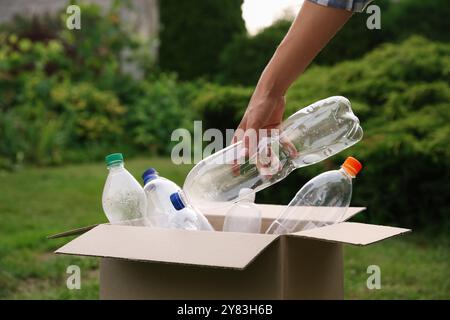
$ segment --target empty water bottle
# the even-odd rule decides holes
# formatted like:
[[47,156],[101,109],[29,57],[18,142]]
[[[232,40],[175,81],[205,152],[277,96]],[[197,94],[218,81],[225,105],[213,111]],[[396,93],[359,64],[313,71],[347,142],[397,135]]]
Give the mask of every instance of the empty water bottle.
[[144,189],[147,199],[147,215],[152,223],[153,226],[167,228],[169,227],[169,216],[173,209],[173,206],[169,198],[171,194],[178,191],[179,187],[173,182],[163,177],[159,176],[157,171],[153,168],[150,168],[141,175],[144,183]]
[[103,209],[109,221],[113,224],[140,226],[149,226],[150,223],[146,216],[146,211],[147,201],[143,190],[141,186],[131,174],[125,169],[122,153],[109,154],[105,159],[109,173],[104,188],[102,198],[102,203]]
[[158,172],[154,168],[150,168],[144,172],[142,176],[144,183],[144,189],[147,199],[147,215],[154,226],[165,228],[172,228],[192,230],[205,230],[212,231],[213,229],[207,219],[200,213],[190,206],[186,204],[179,193],[181,190],[179,186],[173,182],[163,177],[159,176]]
[[[352,157],[348,157],[339,170],[334,170],[325,172],[315,177],[305,184],[298,192],[286,208],[280,215],[269,227],[266,232],[272,234],[285,234],[315,228],[340,222],[344,216],[350,204],[352,193],[352,180],[358,173],[362,167],[361,163],[356,159]],[[325,208],[321,211],[318,207]]]
[[223,231],[228,232],[258,233],[260,233],[261,227],[261,212],[259,208],[254,204],[255,198],[255,192],[251,189],[245,188],[240,190],[240,200],[231,207],[227,213],[224,222]]
[[[295,169],[319,162],[355,144],[362,138],[363,132],[357,117],[353,114],[349,100],[343,97],[337,96],[319,101],[298,111],[283,122],[279,134],[260,139],[256,153],[249,156],[245,146],[241,141],[226,148],[206,158],[197,164],[189,173],[183,187],[184,195],[192,205],[204,212],[208,212],[215,208],[227,206],[239,200],[239,191],[243,188],[248,188],[257,192],[283,179]],[[265,166],[256,165],[262,160],[266,162]]]
[[195,211],[185,205],[179,193],[175,192],[169,196],[170,201],[172,205],[169,212],[168,219],[169,217],[168,224],[169,228],[181,229],[188,230],[201,230],[201,227],[199,218]]

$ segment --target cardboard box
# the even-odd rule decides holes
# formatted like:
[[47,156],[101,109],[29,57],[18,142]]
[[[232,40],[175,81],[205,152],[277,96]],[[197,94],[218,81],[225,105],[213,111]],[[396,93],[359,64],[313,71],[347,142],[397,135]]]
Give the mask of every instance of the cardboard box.
[[[175,230],[156,228],[121,226],[105,224],[74,230],[54,236],[56,237],[79,233],[83,234],[55,251],[59,254],[100,257],[100,299],[344,299],[344,283],[343,244],[364,246],[411,231],[407,229],[350,222],[344,222],[365,208],[349,208],[341,223],[281,236],[261,234]],[[258,205],[263,213],[263,232],[279,214],[285,206],[265,205]],[[208,218],[216,230],[222,230],[224,212],[210,213]],[[317,208],[318,221],[327,215],[327,208]]]

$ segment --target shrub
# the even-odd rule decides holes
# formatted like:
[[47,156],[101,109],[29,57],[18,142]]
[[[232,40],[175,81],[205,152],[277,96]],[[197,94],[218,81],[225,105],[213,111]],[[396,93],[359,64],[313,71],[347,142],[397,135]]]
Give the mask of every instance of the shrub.
[[153,153],[170,153],[171,147],[170,139],[172,131],[181,127],[189,127],[190,112],[186,105],[182,105],[181,92],[181,85],[178,84],[174,76],[163,75],[159,78],[151,82],[143,82],[140,89],[141,93],[134,103],[130,106],[127,118],[127,126],[130,133],[130,139],[135,146],[142,151],[149,151]]
[[[124,52],[133,60],[136,67],[144,66],[141,76],[148,78],[150,69],[153,65],[150,56],[141,54],[144,48],[148,51],[148,45],[128,32],[120,22],[118,1],[114,4],[104,15],[98,6],[90,5],[82,5],[83,19],[83,28],[75,32],[66,30],[63,12],[58,18],[54,17],[34,18],[30,20],[19,18],[12,24],[2,27],[0,34],[0,111],[2,115],[0,122],[0,167],[9,167],[26,162],[43,165],[56,164],[69,160],[83,161],[97,159],[118,147],[133,152],[140,145],[133,141],[125,130],[129,108],[140,98],[142,84],[134,77],[122,71],[125,61]],[[148,81],[144,80],[144,86],[149,86]]]
[[250,36],[246,34],[236,36],[224,49],[220,56],[221,70],[217,80],[224,83],[238,83],[244,85],[256,85],[260,75],[266,65],[269,61],[278,45],[286,33],[290,26],[291,22],[286,20],[280,20],[275,23],[254,36]]
[[234,128],[238,125],[248,103],[252,92],[251,88],[240,87],[222,86],[211,84],[207,84],[200,90],[192,102],[192,107],[197,117],[203,120],[203,125],[204,129],[215,128],[219,129],[223,132],[228,128]]
[[161,22],[159,63],[162,69],[171,72],[177,72],[182,80],[191,80],[201,76],[205,76],[211,78],[216,76],[219,70],[219,56],[225,45],[230,42],[234,35],[245,33],[245,27],[241,10],[242,0],[225,0],[221,1],[197,0],[193,6],[192,2],[172,0],[159,1]]

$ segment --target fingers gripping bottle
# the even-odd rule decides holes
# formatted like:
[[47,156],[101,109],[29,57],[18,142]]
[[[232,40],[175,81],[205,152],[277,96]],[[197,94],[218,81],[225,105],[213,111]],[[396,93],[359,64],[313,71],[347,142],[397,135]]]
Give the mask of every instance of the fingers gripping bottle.
[[251,189],[245,188],[240,190],[240,196],[241,200],[233,205],[226,214],[224,222],[223,231],[228,232],[260,233],[261,225],[261,212],[259,208],[255,205],[255,192]]
[[122,153],[109,154],[105,159],[109,173],[104,188],[102,198],[102,203],[103,209],[109,221],[113,224],[140,226],[151,226],[146,214],[147,201],[143,190],[141,186],[131,174],[125,169]]
[[[339,170],[334,170],[325,172],[313,178],[302,187],[286,208],[280,215],[269,227],[266,233],[273,234],[285,234],[315,228],[340,222],[344,216],[350,204],[352,193],[352,181],[356,176],[362,167],[361,163],[356,159],[352,157],[348,157]],[[317,207],[327,207],[326,210],[317,211]]]
[[[256,151],[253,155],[249,154],[241,141],[226,148],[206,158],[197,164],[189,173],[183,187],[183,192],[189,203],[204,213],[216,208],[227,206],[240,200],[239,191],[243,188],[248,188],[257,192],[283,179],[293,170],[319,162],[353,145],[362,139],[363,132],[358,119],[352,111],[349,100],[340,96],[335,96],[316,102],[311,105],[300,110],[288,118],[282,123],[280,133],[260,140]],[[257,164],[265,160],[263,167]]]
[[181,190],[179,186],[173,182],[163,177],[159,176],[158,172],[154,168],[150,168],[144,172],[142,176],[144,183],[144,189],[147,199],[147,214],[154,227],[186,229],[189,230],[213,230],[207,219],[200,213],[195,210],[184,201],[179,193]]

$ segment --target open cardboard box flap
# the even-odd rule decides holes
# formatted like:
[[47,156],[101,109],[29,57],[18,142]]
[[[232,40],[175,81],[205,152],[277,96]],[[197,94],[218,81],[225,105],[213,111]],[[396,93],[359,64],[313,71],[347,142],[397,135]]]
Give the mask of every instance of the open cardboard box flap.
[[[238,269],[244,269],[248,265],[278,237],[277,235],[253,234],[226,232],[209,232],[205,231],[197,232],[156,228],[136,227],[101,224],[94,227],[81,228],[63,233],[57,236],[63,236],[86,232],[56,251],[56,253],[86,256],[106,257],[139,261],[172,263]],[[357,245],[366,245],[410,231],[406,229],[357,223],[342,222],[337,224],[290,234],[289,237],[298,237]],[[277,217],[285,207],[276,205],[257,205],[261,208],[263,219],[271,221]],[[347,220],[366,208],[358,208],[350,207],[342,221]],[[327,212],[327,208],[317,208],[317,220],[321,221]],[[210,220],[223,218],[224,213],[218,212],[207,216]]]
[[202,231],[196,232],[181,230],[154,228],[109,225],[105,224],[96,227],[73,240],[56,251],[55,253],[116,258],[139,261],[147,261],[171,263],[240,269],[244,268],[264,249],[278,236],[273,235]]
[[367,245],[398,235],[412,231],[408,229],[360,223],[350,222],[344,222],[336,224],[298,232],[290,234],[289,236],[294,236],[320,240],[332,242],[349,244],[361,246]]

